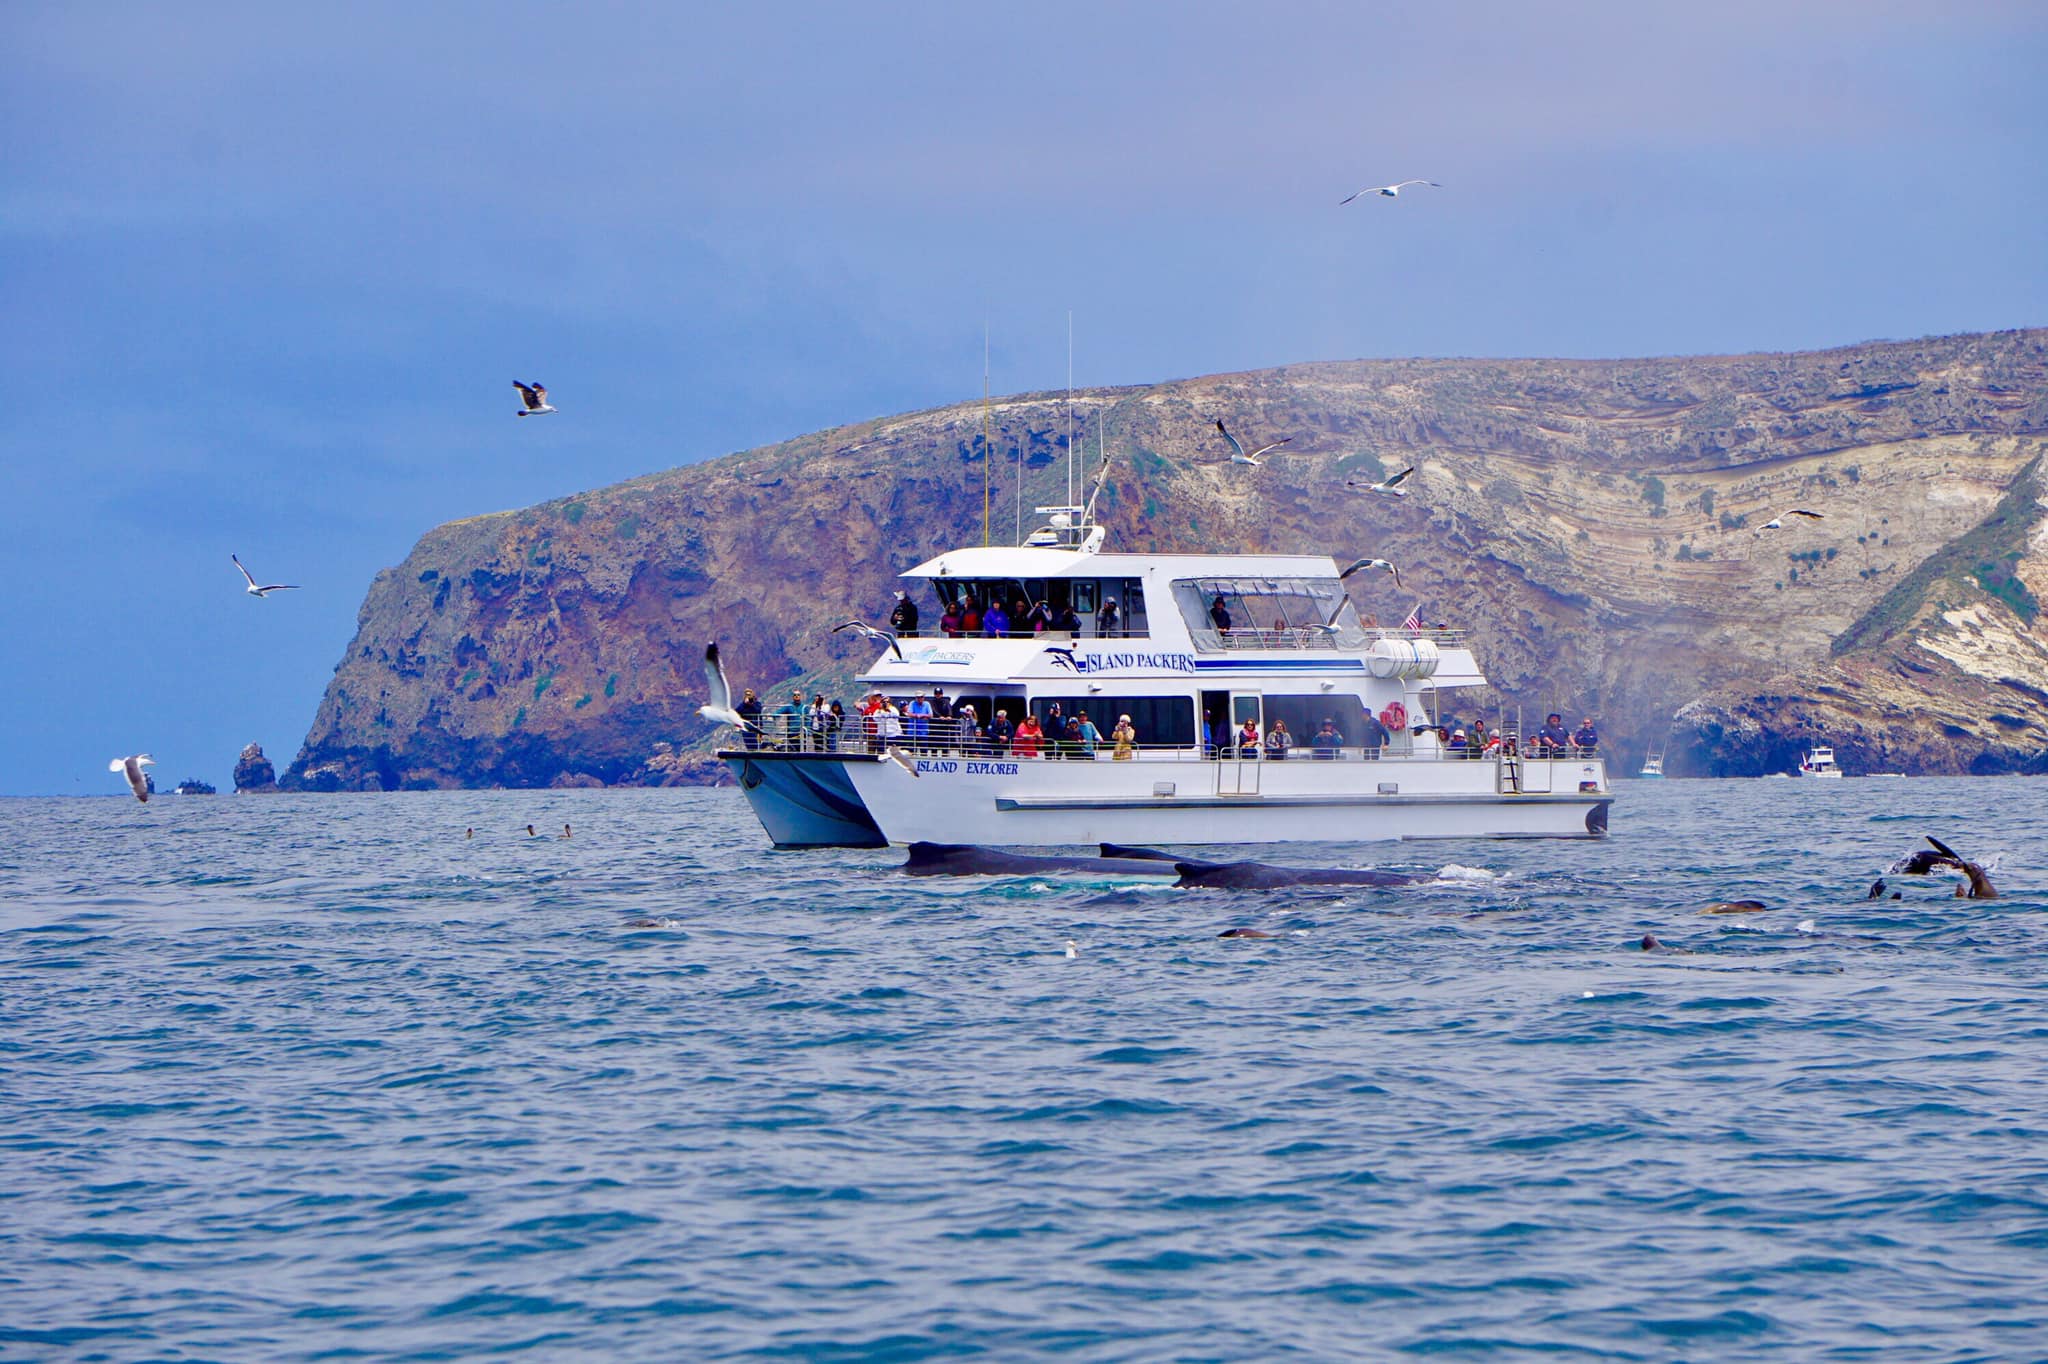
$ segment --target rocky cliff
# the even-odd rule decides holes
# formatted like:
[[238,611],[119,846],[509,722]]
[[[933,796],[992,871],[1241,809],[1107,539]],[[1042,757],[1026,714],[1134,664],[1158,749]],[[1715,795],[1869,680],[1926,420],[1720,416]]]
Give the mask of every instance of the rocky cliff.
[[[1666,743],[1673,775],[1778,771],[1815,738],[1832,741],[1849,771],[2038,771],[2048,765],[2048,635],[2037,615],[2048,586],[2048,330],[2030,330],[1777,355],[1613,361],[1423,360],[1327,363],[1074,394],[1073,409],[1092,456],[1098,424],[1114,470],[1103,500],[1112,548],[1281,550],[1384,555],[1402,566],[1408,595],[1381,577],[1353,588],[1362,609],[1394,621],[1420,596],[1427,617],[1468,626],[1495,687],[1467,709],[1594,714],[1625,762]],[[880,619],[896,573],[944,549],[982,540],[982,405],[967,404],[843,427],[532,507],[439,526],[369,588],[352,641],[284,785],[312,789],[615,783],[707,778],[700,648],[717,637],[736,683],[841,687],[873,651],[828,627],[849,613]],[[1041,393],[993,404],[995,538],[1012,540],[1015,469],[1025,471],[1024,507],[1061,499],[1063,399]],[[1226,464],[1211,423],[1219,415],[1250,440],[1294,439],[1258,470]],[[1346,492],[1346,475],[1418,466],[1403,500]],[[1795,506],[1826,516],[1760,529]]]

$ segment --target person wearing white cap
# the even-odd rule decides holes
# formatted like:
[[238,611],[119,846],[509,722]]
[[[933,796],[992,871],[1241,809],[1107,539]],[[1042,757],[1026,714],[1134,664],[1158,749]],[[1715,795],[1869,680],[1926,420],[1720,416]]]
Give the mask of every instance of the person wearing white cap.
[[895,594],[896,601],[889,618],[890,626],[900,638],[916,637],[919,617],[918,609],[904,591],[898,590]]

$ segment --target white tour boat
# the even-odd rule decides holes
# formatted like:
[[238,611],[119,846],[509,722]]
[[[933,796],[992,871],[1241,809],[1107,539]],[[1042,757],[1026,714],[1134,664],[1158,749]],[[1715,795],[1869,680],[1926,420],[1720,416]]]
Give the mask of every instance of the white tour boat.
[[1647,754],[1638,775],[1641,779],[1661,779],[1665,775],[1663,770],[1664,754],[1662,749],[1654,749]]
[[[1439,736],[1442,693],[1486,685],[1461,630],[1376,627],[1362,620],[1332,557],[1301,555],[1103,553],[1104,530],[1079,507],[1059,507],[1024,546],[953,549],[903,574],[923,628],[884,651],[859,679],[861,698],[886,697],[903,716],[848,714],[842,727],[787,713],[763,716],[763,730],[720,752],[777,847],[878,846],[919,841],[1018,846],[1120,843],[1187,845],[1480,837],[1598,837],[1607,831],[1611,795],[1602,757],[1591,749],[1500,746],[1469,757]],[[946,608],[1041,602],[1067,630],[1013,620],[1005,636],[943,633],[937,625]],[[993,742],[986,734],[997,714],[1048,729],[1054,714],[1086,717],[1099,739]],[[915,697],[940,710],[960,707],[960,721],[918,714]],[[1267,742],[1279,728],[1291,734],[1291,747]],[[1236,741],[1249,721],[1262,742]],[[1132,740],[1115,738],[1125,716]]]
[[1817,747],[1808,751],[1797,771],[1798,776],[1812,778],[1840,778],[1845,775],[1837,764],[1831,747]]

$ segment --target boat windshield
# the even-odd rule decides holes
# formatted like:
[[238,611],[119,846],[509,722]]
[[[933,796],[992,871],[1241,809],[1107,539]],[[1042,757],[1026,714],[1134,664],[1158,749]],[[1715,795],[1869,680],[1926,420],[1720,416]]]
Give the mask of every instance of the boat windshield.
[[1174,581],[1172,592],[1197,649],[1306,648],[1357,649],[1369,642],[1364,627],[1339,578],[1205,578]]

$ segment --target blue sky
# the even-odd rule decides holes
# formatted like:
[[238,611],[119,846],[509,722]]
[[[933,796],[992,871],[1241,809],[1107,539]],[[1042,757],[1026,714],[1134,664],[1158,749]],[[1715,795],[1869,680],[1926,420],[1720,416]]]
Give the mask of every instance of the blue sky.
[[[107,758],[150,748],[162,783],[226,776],[242,743],[259,739],[280,767],[297,751],[370,578],[441,520],[508,508],[848,421],[977,395],[986,319],[999,392],[1064,383],[1066,311],[1075,313],[1077,382],[1126,384],[1308,360],[1410,355],[1629,355],[1784,349],[2048,322],[2047,9],[2000,4],[851,6],[106,5],[13,3],[0,18],[0,500],[11,605],[0,648],[12,694],[0,715],[0,794],[118,792]],[[230,554],[306,590],[259,602],[241,595]],[[512,377],[546,381],[562,415],[515,422]],[[1353,188],[1412,175],[1447,188],[1337,208]]]

